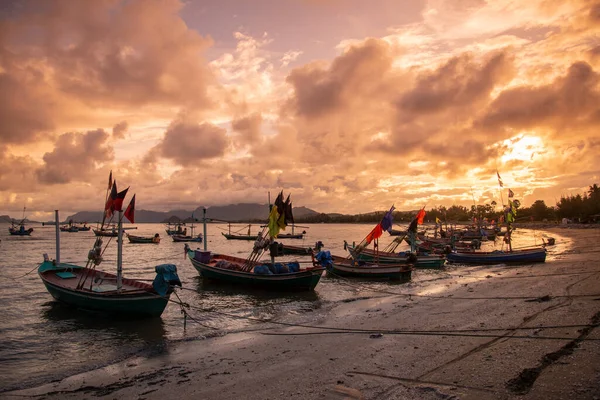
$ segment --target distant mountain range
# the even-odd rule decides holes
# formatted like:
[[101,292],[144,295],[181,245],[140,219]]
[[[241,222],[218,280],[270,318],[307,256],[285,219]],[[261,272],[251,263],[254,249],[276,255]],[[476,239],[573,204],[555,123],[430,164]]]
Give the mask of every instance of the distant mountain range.
[[[223,206],[217,206],[207,207],[206,212],[207,218],[230,222],[244,222],[265,221],[268,219],[269,211],[268,205],[255,203],[242,203]],[[146,210],[135,210],[135,219],[136,223],[163,223],[169,220],[174,219],[184,220],[194,218],[200,220],[203,216],[203,207],[199,207],[194,210],[173,210],[166,212],[161,212]],[[64,221],[83,222],[93,223],[102,220],[102,212],[83,211],[67,217]],[[320,213],[305,207],[293,207],[293,214],[296,219],[300,219],[317,216]]]

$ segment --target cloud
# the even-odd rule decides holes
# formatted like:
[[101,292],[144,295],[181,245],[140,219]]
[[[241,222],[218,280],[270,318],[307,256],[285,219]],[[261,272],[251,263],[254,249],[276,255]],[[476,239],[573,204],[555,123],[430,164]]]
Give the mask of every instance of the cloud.
[[391,68],[393,60],[389,45],[384,41],[376,39],[368,39],[361,44],[352,46],[342,55],[336,58],[327,69],[322,63],[310,63],[303,67],[294,69],[287,78],[287,82],[293,86],[294,96],[291,100],[291,106],[298,115],[309,118],[321,116],[325,114],[335,112],[348,105],[352,98],[364,95],[369,95],[379,88],[382,78]]
[[204,160],[215,158],[224,155],[228,142],[226,136],[226,130],[209,123],[205,123],[199,124],[186,121],[174,121],[167,130],[163,139],[156,147],[157,154],[162,157],[169,159],[182,166],[190,166]]
[[145,106],[155,105],[185,107],[209,110],[215,100],[207,96],[207,88],[215,83],[213,75],[201,54],[213,43],[187,27],[179,15],[183,3],[177,0],[149,1],[118,1],[73,2],[65,0],[32,1],[20,2],[2,22],[0,29],[0,117],[3,122],[0,132],[2,143],[28,143],[65,126],[85,126],[85,122],[96,121],[100,114],[122,113],[133,109],[139,114]]
[[63,134],[59,137],[53,151],[44,154],[43,159],[44,164],[41,168],[37,169],[36,174],[40,182],[46,184],[61,184],[68,183],[72,181],[85,181],[95,173],[97,169],[97,165],[112,161],[114,156],[112,147],[107,144],[109,139],[110,135],[101,129],[93,130],[85,133],[77,133],[71,132]]
[[425,72],[418,77],[416,87],[402,95],[398,103],[398,108],[406,115],[427,114],[444,111],[450,108],[471,107],[476,107],[480,101],[488,99],[492,90],[497,86],[506,84],[515,74],[509,57],[503,51],[489,56],[483,63],[479,63],[473,54],[462,54],[451,59],[443,65],[430,73]]
[[3,50],[0,45],[0,121],[0,142],[7,144],[21,144],[31,142],[39,138],[43,133],[51,131],[55,126],[53,115],[56,110],[52,95],[47,97],[45,91],[39,88],[45,84],[35,71],[20,71],[10,74],[2,71]]
[[232,122],[232,129],[239,135],[239,139],[241,143],[249,145],[256,144],[260,141],[261,135],[262,115],[257,113],[251,115],[235,119]]
[[112,135],[114,139],[124,139],[128,129],[128,125],[127,121],[123,121],[113,126]]
[[485,115],[477,122],[478,126],[489,130],[501,128],[510,129],[521,129],[546,126],[550,128],[568,125],[572,127],[594,123],[593,119],[600,108],[600,98],[599,75],[586,62],[576,62],[570,66],[565,76],[558,78],[549,84],[540,86],[521,86],[508,90],[503,91],[491,105]]
[[29,192],[37,187],[31,184],[36,181],[35,171],[39,166],[35,159],[29,156],[15,156],[11,154],[6,147],[0,145],[0,171],[3,171],[0,175],[0,193],[4,191],[11,193],[20,193]]

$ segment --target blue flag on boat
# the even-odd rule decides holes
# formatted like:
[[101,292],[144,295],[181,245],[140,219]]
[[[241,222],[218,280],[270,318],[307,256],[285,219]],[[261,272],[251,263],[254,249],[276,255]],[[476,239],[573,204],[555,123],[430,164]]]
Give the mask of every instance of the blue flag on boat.
[[393,212],[395,208],[396,207],[392,206],[389,211],[385,214],[381,222],[381,229],[384,231],[391,232],[393,223]]

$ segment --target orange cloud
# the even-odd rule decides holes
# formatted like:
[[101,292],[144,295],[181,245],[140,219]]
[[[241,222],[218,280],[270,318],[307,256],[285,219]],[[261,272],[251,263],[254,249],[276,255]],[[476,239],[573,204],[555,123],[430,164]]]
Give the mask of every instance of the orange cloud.
[[176,163],[183,166],[189,166],[197,163],[203,160],[223,156],[227,145],[226,130],[208,123],[197,124],[184,121],[175,121],[170,125],[165,134],[164,138],[157,146],[158,154],[163,157],[172,160]]
[[66,133],[60,136],[53,151],[46,153],[43,157],[44,165],[35,172],[40,182],[44,184],[63,184],[68,183],[74,180],[81,181],[86,181],[95,174],[97,170],[96,165],[111,162],[114,156],[112,147],[108,144],[109,134],[101,129],[93,131],[89,131],[84,134],[80,133]]

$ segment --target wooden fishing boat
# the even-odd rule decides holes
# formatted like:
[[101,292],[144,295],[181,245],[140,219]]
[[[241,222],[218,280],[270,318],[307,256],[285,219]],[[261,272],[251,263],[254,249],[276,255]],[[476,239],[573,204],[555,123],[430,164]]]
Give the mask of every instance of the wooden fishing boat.
[[321,267],[313,267],[301,270],[297,262],[278,263],[258,262],[252,271],[245,271],[244,266],[248,260],[242,258],[196,250],[191,250],[186,244],[186,252],[193,266],[203,278],[237,284],[249,287],[258,287],[269,290],[278,291],[301,290],[313,290],[318,283],[325,268]]
[[105,237],[117,237],[118,233],[117,229],[113,228],[107,228],[109,229],[102,228],[98,228],[100,229],[93,229],[93,231],[96,236]]
[[277,238],[280,239],[303,239],[304,235],[303,233],[296,234],[292,234],[290,233],[288,234],[279,234]]
[[[56,300],[77,308],[102,312],[112,316],[121,315],[130,318],[136,318],[159,317],[166,307],[174,285],[181,286],[175,265],[171,264],[156,265],[155,270],[156,276],[152,284],[137,280],[123,277],[122,268],[122,237],[123,233],[122,222],[123,212],[121,208],[122,200],[125,196],[126,190],[117,195],[122,195],[121,201],[114,201],[116,194],[116,184],[113,184],[111,194],[106,203],[106,211],[118,211],[118,245],[116,274],[101,271],[96,268],[102,261],[102,238],[97,236],[93,247],[88,254],[88,260],[85,266],[60,262],[60,244],[59,225],[56,226],[56,259],[51,261],[45,253],[44,260],[38,267],[38,273],[48,291]],[[133,207],[131,202],[126,214],[133,221]],[[111,187],[112,172],[108,182]],[[58,210],[55,215],[58,224]]]
[[[194,226],[192,223],[191,228],[191,233],[190,235],[184,234],[172,234],[171,237],[174,242],[195,242],[199,243],[203,241],[203,237],[202,234],[194,235]],[[187,229],[184,230],[187,231]]]
[[64,225],[59,227],[60,231],[65,232],[79,232],[79,228],[77,226],[73,225]]
[[[292,208],[289,195],[287,201],[283,202],[283,192],[281,192],[276,199],[274,206],[270,208],[269,222],[257,236],[250,254],[246,259],[207,251],[207,244],[204,240],[204,251],[192,250],[186,243],[185,251],[193,266],[203,278],[235,284],[249,288],[260,288],[276,292],[280,291],[301,290],[312,291],[318,283],[325,268],[312,265],[304,269],[300,269],[300,263],[295,261],[282,263],[278,263],[274,261],[275,254],[271,251],[271,262],[262,261],[261,257],[267,249],[274,249],[275,240],[280,230],[285,229],[289,222],[293,222]],[[206,209],[204,209],[203,226],[206,235]]]
[[26,229],[24,224],[22,223],[18,225],[14,225],[8,228],[10,235],[21,236],[30,236],[34,229],[30,228]]
[[[363,261],[357,261],[351,258],[346,258],[333,255],[329,255],[330,262],[324,262],[327,272],[335,276],[372,279],[386,279],[400,281],[410,281],[414,265],[406,261],[394,264],[385,264],[371,263]],[[318,256],[313,257],[314,265],[324,265],[317,260]]]
[[538,263],[545,262],[547,252],[545,248],[541,247],[540,248],[536,248],[507,251],[498,250],[489,252],[471,251],[453,251],[447,255],[448,262],[453,263],[478,265],[485,264],[519,264]]
[[318,252],[323,247],[323,243],[319,241],[312,247],[307,247],[290,245],[282,243],[278,243],[278,256],[293,255],[310,255],[314,252]]
[[175,234],[170,236],[174,242],[197,242],[199,243],[203,241],[203,238],[201,234],[195,235],[197,236],[185,235],[179,235]]
[[84,223],[84,225],[83,226],[79,225],[77,225],[78,231],[90,231],[91,229],[91,227]]
[[241,229],[237,232],[232,233],[231,230],[231,223],[228,223],[228,231],[227,233],[221,232],[224,237],[228,240],[249,240],[253,241],[258,239],[258,234],[252,234],[251,231],[251,224],[247,224],[247,233],[240,233]]
[[397,252],[399,253],[390,252],[376,251],[372,249],[362,249],[360,252],[356,251],[354,245],[345,244],[347,250],[352,257],[360,261],[382,264],[397,264],[411,261],[415,268],[441,268],[445,265],[446,259],[445,255],[443,254],[419,255],[412,252]]
[[233,234],[221,232],[224,237],[229,240],[256,240],[258,237],[258,235],[235,234]]
[[[133,317],[159,317],[168,303],[171,291],[167,291],[164,295],[159,294],[151,284],[122,277],[120,290],[117,285],[117,276],[88,267],[47,260],[38,267],[38,273],[48,291],[56,300],[77,308]],[[157,274],[157,279],[161,279]],[[85,284],[81,285],[82,280]]]
[[[306,234],[306,230],[305,230],[300,233],[296,233],[294,228],[298,225],[292,224],[291,225],[291,233],[279,233],[277,237],[279,239],[303,239],[305,234]],[[298,226],[298,227],[302,228],[306,228],[308,227]]]
[[10,235],[19,236],[30,236],[34,229],[32,228],[26,228],[25,225],[25,215],[26,207],[24,207],[23,212],[23,217],[21,221],[17,224],[13,222],[9,228],[8,228]]
[[143,244],[159,244],[161,239],[158,233],[153,236],[139,236],[128,234],[126,234],[127,238],[128,238],[130,243]]
[[170,236],[176,234],[183,235],[187,235],[187,228],[185,227],[185,223],[177,222],[169,222],[165,230],[168,235]]

